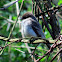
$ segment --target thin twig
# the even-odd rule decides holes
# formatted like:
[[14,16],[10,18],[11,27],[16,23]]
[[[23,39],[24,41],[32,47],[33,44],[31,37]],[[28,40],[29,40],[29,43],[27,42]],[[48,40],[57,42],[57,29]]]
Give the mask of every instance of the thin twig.
[[0,10],[4,10],[11,6],[12,5],[19,1],[20,0],[18,0],[9,5],[5,7],[1,8],[0,9]]
[[57,56],[61,51],[62,53],[62,47],[58,53],[57,51],[57,53],[52,59],[50,62],[52,62]]
[[50,48],[50,50],[39,59],[36,61],[38,62],[47,55],[51,53],[53,50],[53,49],[62,44],[62,42],[58,43],[55,44],[55,42]]
[[62,7],[62,4],[61,6],[57,6],[47,9],[49,10],[44,11],[41,13],[37,15],[36,13],[36,15],[37,17],[43,15],[43,14],[53,10],[59,9],[58,10]]
[[17,22],[18,18],[20,15],[20,14],[22,7],[24,0],[23,0],[21,4],[19,13],[15,22],[9,34],[8,39],[10,39],[12,33]]

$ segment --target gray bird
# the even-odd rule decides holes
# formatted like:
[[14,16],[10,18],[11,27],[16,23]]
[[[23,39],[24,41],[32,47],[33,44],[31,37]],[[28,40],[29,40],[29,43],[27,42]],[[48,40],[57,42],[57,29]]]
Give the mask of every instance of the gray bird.
[[40,37],[45,39],[45,36],[42,30],[42,28],[35,16],[31,13],[28,12],[24,14],[21,19],[22,20],[21,23],[21,32],[24,37]]

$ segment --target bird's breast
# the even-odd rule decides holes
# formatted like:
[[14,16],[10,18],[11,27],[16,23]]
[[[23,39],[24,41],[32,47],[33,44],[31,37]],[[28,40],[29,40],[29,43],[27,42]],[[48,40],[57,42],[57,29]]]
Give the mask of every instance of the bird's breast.
[[36,33],[35,33],[30,24],[30,21],[26,21],[22,23],[22,27],[21,31],[25,37],[37,37]]

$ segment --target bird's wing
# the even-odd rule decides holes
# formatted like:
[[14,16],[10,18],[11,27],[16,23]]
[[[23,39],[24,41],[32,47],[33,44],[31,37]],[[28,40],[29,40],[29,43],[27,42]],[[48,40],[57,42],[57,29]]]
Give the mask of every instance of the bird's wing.
[[33,18],[31,24],[32,28],[39,38],[40,37],[45,38],[45,36],[42,30],[41,26],[38,21],[34,21]]

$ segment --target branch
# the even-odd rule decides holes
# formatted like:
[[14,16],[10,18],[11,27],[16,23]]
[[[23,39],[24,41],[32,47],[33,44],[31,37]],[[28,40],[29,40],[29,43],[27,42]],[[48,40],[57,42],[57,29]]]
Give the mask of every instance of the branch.
[[20,0],[16,1],[15,1],[9,5],[5,7],[1,8],[0,9],[0,10],[4,10],[14,4]]
[[62,52],[62,47],[58,53],[57,51],[57,53],[52,59],[50,62],[51,62],[56,58],[58,54]]
[[[9,39],[5,37],[1,36],[0,35],[0,40],[11,42],[19,42],[30,43],[29,40],[26,39],[32,39],[28,37],[24,38],[19,38]],[[42,43],[46,43],[46,39],[42,39],[39,37],[35,37],[39,40],[36,40],[32,43],[35,44]],[[51,39],[47,40],[50,42],[48,43],[54,43],[57,41],[55,40],[49,40]],[[60,35],[60,40],[59,38],[60,41],[56,42],[58,43],[61,41],[62,42],[62,39],[61,39],[62,37],[61,38],[62,35]],[[22,40],[25,39],[24,41]]]
[[[62,43],[62,42],[57,43],[57,42],[61,36],[61,34],[59,37],[55,42],[50,48],[48,52],[47,50],[47,53],[42,56],[41,58],[36,61],[37,62],[38,62],[47,55],[53,52],[53,51],[56,47],[61,45]],[[54,60],[54,59],[58,53],[53,57],[54,58],[50,61]],[[61,49],[60,52],[62,51]]]
[[24,0],[23,0],[20,6],[20,10],[16,20],[9,34],[8,39],[10,38],[13,31],[17,22],[18,18],[20,15],[21,9],[23,5]]
[[36,17],[43,15],[43,14],[53,10],[59,9],[58,10],[62,7],[62,4],[61,6],[57,6],[47,9],[49,10],[44,11],[41,13],[37,15],[36,13]]
[[[26,40],[31,38],[27,37],[29,38],[21,38],[9,39],[5,37],[0,36],[0,40],[11,42],[19,42],[30,43],[29,40]],[[33,42],[34,44],[39,43],[46,43],[45,40],[47,39],[38,39],[39,37],[36,38],[39,40],[36,40]],[[55,40],[49,40],[50,43],[55,43]],[[24,41],[22,40],[25,39]]]

